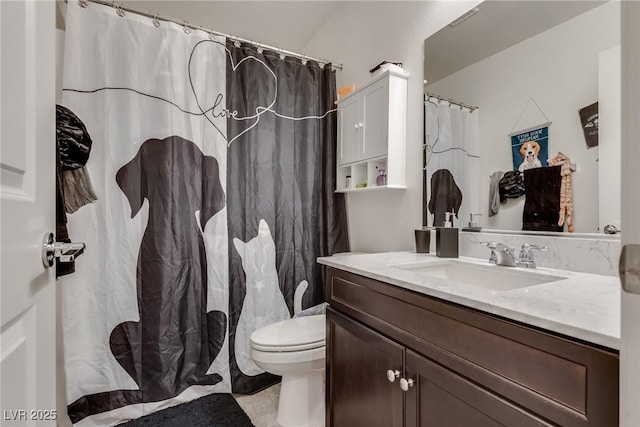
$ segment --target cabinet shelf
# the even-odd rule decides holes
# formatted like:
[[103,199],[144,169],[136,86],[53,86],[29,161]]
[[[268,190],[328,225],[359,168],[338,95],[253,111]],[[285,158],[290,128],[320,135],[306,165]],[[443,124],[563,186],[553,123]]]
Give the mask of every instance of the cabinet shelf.
[[343,189],[335,190],[336,193],[346,193],[374,191],[389,189],[394,189],[405,190],[407,186],[387,185],[381,186],[373,186],[369,187],[355,188]]

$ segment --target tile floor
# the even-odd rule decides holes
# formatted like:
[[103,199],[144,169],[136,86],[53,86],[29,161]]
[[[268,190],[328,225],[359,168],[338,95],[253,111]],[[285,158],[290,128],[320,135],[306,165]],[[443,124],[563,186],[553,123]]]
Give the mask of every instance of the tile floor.
[[280,384],[277,384],[253,395],[234,394],[235,399],[249,417],[256,427],[278,427],[276,420],[277,411],[280,389]]

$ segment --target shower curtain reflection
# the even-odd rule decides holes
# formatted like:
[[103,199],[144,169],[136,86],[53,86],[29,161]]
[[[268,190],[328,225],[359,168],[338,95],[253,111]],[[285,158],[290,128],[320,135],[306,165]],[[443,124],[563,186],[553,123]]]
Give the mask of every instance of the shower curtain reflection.
[[430,217],[429,225],[441,227],[445,219],[445,212],[455,212],[454,227],[465,225],[472,213],[479,213],[479,200],[477,191],[480,160],[479,110],[441,100],[433,96],[425,95],[424,102],[424,110],[426,162],[426,208]]

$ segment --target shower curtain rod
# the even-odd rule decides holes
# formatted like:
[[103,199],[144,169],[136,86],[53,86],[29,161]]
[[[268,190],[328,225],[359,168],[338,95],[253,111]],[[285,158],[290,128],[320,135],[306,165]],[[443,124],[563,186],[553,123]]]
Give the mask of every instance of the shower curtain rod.
[[[150,18],[157,22],[161,21],[174,23],[180,25],[185,29],[190,29],[202,31],[210,34],[224,37],[239,42],[247,43],[262,49],[272,50],[282,55],[299,58],[305,61],[310,60],[315,61],[321,64],[330,64],[334,70],[343,70],[343,64],[332,63],[328,60],[316,58],[290,51],[251,40],[220,32],[203,27],[190,24],[186,20],[181,20],[164,15],[147,12],[118,3],[114,1],[98,0],[78,0],[78,4],[85,9],[90,2],[112,7],[115,9],[119,16],[124,16],[124,12],[130,12]],[[63,0],[66,4],[68,0]]]
[[425,96],[431,98],[435,98],[440,101],[445,101],[449,103],[450,104],[456,105],[462,108],[466,108],[470,110],[471,111],[475,111],[473,110],[478,109],[478,107],[469,105],[464,103],[460,102],[434,94],[433,93],[425,92]]

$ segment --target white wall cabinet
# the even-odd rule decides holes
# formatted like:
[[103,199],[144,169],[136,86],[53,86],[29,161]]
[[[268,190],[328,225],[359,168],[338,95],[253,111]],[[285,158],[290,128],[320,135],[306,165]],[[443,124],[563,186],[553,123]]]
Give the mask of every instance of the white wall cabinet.
[[[374,78],[368,83],[344,98],[338,101],[338,144],[337,167],[337,192],[363,191],[386,188],[405,188],[406,115],[407,109],[407,83],[409,74],[403,71],[387,70]],[[386,177],[384,185],[376,185],[380,171],[384,171]]]

